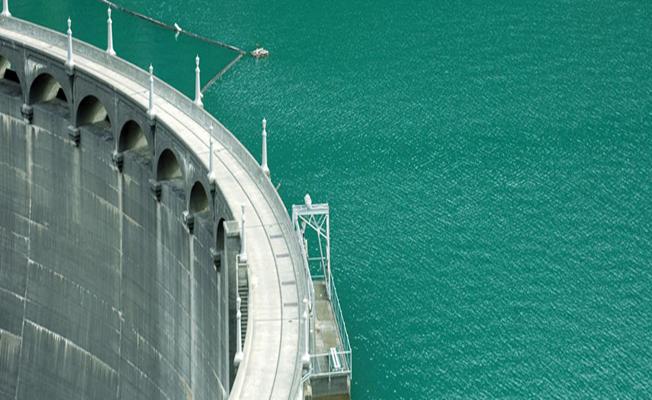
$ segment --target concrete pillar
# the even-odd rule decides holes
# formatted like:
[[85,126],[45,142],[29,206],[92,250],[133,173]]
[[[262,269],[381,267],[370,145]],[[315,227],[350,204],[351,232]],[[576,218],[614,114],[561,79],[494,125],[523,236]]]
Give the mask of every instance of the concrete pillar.
[[267,140],[266,123],[266,119],[263,119],[262,122],[262,151],[261,164],[261,168],[264,174],[270,177],[270,171],[268,166],[267,157]]
[[213,125],[210,125],[209,130],[210,133],[209,138],[209,158],[208,163],[209,167],[208,178],[209,184],[214,185],[216,180],[214,170],[214,165],[213,158],[214,154],[213,141],[213,129],[214,131]]
[[3,9],[1,15],[5,17],[10,17],[11,15],[10,11],[9,10],[8,0],[3,0]]
[[247,260],[246,248],[245,233],[245,205],[243,205],[245,204],[241,205],[241,234],[240,232],[241,240],[241,249],[239,257],[241,262],[246,262]]
[[71,71],[74,66],[73,53],[72,42],[72,38],[71,21],[70,16],[67,21],[68,26],[67,33],[67,59],[65,64],[67,68]]
[[148,115],[151,119],[153,119],[155,115],[154,104],[154,88],[153,67],[150,63],[149,70],[149,91],[148,112],[147,111]]
[[107,22],[107,53],[111,55],[116,55],[116,52],[114,51],[113,44],[112,24],[111,13],[111,9],[110,6],[107,10],[108,17]]
[[195,76],[196,80],[195,85],[195,101],[194,101],[197,106],[203,107],[201,88],[200,75],[200,69],[199,65],[200,63],[200,59],[198,55],[197,55],[195,60],[196,62]]
[[[234,360],[234,364],[236,368],[239,366],[243,358],[242,344],[241,335],[242,331],[241,316],[242,318],[241,311],[241,299],[238,294],[236,301],[237,312],[236,310],[237,328],[237,333],[236,344],[236,354]],[[237,277],[237,271],[236,274]]]
[[21,107],[21,113],[25,122],[28,124],[31,124],[33,116],[33,108],[31,105],[24,103]]

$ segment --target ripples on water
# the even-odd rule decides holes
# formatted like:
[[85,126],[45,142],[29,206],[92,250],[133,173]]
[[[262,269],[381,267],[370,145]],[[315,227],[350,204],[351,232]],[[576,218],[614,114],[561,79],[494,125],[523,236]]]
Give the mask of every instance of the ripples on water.
[[[290,2],[228,1],[217,3],[134,0],[122,2],[154,16],[249,49],[260,43],[272,51],[269,60],[244,60],[205,96],[205,104],[258,156],[260,119],[268,117],[271,174],[288,206],[309,191],[315,201],[329,201],[333,209],[333,259],[339,293],[354,348],[354,399],[493,398],[497,397],[616,398],[652,397],[652,146],[652,3],[631,1],[467,2],[402,1],[386,4],[369,1]],[[191,88],[192,76],[181,62],[170,73],[189,77],[180,84]]]

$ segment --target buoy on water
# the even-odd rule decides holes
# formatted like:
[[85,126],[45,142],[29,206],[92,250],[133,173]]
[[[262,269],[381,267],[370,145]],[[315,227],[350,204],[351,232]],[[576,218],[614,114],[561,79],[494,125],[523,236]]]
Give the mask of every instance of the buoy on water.
[[256,58],[263,58],[268,56],[269,55],[269,51],[261,47],[259,48],[257,48],[251,52],[251,55]]

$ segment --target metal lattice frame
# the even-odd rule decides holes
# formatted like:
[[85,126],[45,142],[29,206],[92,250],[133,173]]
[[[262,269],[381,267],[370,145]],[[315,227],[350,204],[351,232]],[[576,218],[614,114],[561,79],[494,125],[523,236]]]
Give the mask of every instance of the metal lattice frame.
[[[310,265],[316,262],[319,264],[319,270],[325,279],[328,297],[331,298],[331,282],[332,278],[331,273],[330,242],[330,229],[329,206],[327,203],[312,205],[307,195],[306,204],[302,205],[293,205],[292,211],[293,223],[295,229],[300,235],[306,259]],[[318,257],[309,255],[309,248],[306,236],[306,231],[309,227],[316,235],[318,243],[319,253]]]

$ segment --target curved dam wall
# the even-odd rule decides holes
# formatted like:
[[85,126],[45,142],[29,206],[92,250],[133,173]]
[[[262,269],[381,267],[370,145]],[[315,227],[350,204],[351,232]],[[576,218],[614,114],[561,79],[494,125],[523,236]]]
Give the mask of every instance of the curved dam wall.
[[[79,75],[70,89],[68,77],[52,78],[46,67],[26,83],[31,115],[20,114],[23,101],[21,85],[3,78],[0,99],[0,173],[3,179],[0,200],[0,347],[0,397],[24,399],[115,398],[223,398],[228,391],[229,375],[228,326],[229,305],[226,268],[215,268],[210,249],[216,247],[212,226],[213,208],[202,180],[192,181],[188,171],[201,169],[165,129],[157,129],[155,141],[148,126],[121,98]],[[192,236],[183,217],[187,209],[193,212]],[[112,156],[117,144],[123,151],[120,169]],[[71,130],[71,109],[79,127]],[[231,217],[217,207],[217,214]],[[118,105],[112,111],[103,104]]]
[[[146,88],[145,72],[76,40],[75,49],[85,56],[104,61],[96,72],[63,65],[66,37],[13,18],[0,19],[0,399],[71,398],[108,399],[198,399],[245,398],[295,398],[300,392],[302,368],[299,349],[304,340],[297,307],[306,290],[299,247],[280,198],[251,156],[218,122],[160,81],[156,94],[174,106],[171,115],[183,114],[192,123],[215,126],[221,152],[245,167],[244,183],[221,180],[208,179],[208,152],[200,152],[165,119],[149,115],[143,101],[146,91],[117,89],[109,80],[130,73]],[[237,273],[243,267],[249,271],[249,321],[240,369],[235,366]],[[241,245],[238,205],[230,188],[244,189],[253,183],[258,191],[245,195],[253,204],[265,204],[270,208],[256,209],[247,247],[252,249],[248,265],[238,261]],[[13,38],[14,31],[21,37],[46,41],[42,49]]]

